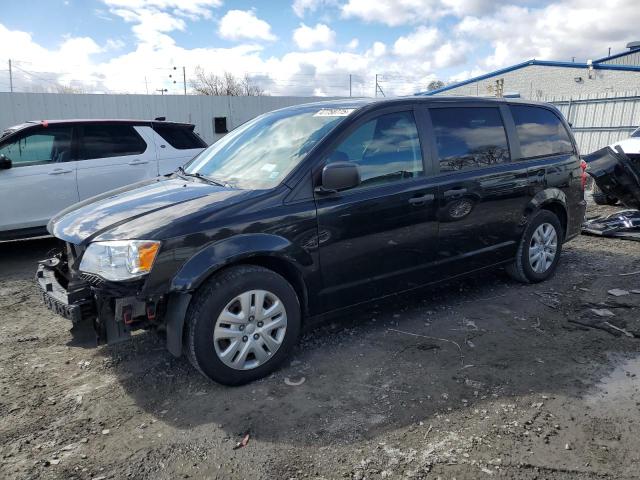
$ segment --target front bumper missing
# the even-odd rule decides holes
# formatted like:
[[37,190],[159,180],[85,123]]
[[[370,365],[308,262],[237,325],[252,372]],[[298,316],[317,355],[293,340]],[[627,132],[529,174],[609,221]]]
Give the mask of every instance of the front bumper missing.
[[83,320],[90,321],[96,319],[96,311],[94,299],[90,287],[86,284],[68,282],[66,289],[60,282],[56,275],[56,269],[61,261],[56,257],[39,262],[36,278],[41,290],[41,294],[45,305],[48,309],[65,318],[72,321],[74,326],[80,324]]
[[153,325],[157,320],[157,312],[158,302],[138,300],[135,295],[136,288],[132,287],[127,291],[126,287],[118,286],[114,289],[106,285],[97,286],[80,277],[69,272],[65,257],[61,255],[39,262],[36,277],[45,306],[53,312],[71,321],[73,326],[72,333],[78,333],[87,327],[94,329],[97,343],[113,344],[129,339],[132,330]]

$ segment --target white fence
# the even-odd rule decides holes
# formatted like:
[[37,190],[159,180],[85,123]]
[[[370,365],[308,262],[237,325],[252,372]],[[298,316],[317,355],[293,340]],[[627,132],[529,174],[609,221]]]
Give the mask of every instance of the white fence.
[[628,137],[631,132],[640,125],[640,96],[637,92],[624,94],[593,96],[586,96],[574,98],[554,97],[548,97],[544,100],[557,106],[570,123],[582,154],[587,154]]
[[226,117],[229,130],[265,112],[292,105],[330,99],[325,97],[288,97],[272,96],[250,97],[221,97],[186,95],[113,95],[79,94],[23,93],[0,93],[0,130],[30,120],[83,118],[148,119],[165,116],[167,120],[194,123],[196,130],[208,143],[212,143],[223,135],[214,134],[213,119],[216,117]]

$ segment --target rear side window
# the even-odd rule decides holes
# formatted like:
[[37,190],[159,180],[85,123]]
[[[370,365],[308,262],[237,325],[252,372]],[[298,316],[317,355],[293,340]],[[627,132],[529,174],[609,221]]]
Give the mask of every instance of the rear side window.
[[499,109],[491,107],[452,107],[450,108],[434,108],[430,110],[435,136],[440,168],[440,172],[451,172],[476,169],[493,165],[505,163],[510,161],[510,156],[505,129]]
[[79,155],[79,159],[86,160],[100,158],[135,155],[144,153],[147,147],[145,142],[131,125],[120,125],[97,124],[83,126],[83,133]]
[[328,161],[349,161],[357,164],[360,172],[361,182],[361,187],[383,184],[416,177],[424,175],[421,149],[417,129],[412,112],[399,112],[380,116],[360,126],[343,141],[331,155]]
[[175,149],[187,149],[206,148],[206,144],[189,126],[169,125],[171,124],[163,125],[158,124],[154,126],[154,130],[167,142]]
[[511,109],[520,143],[523,158],[545,156],[574,152],[573,146],[568,133],[560,119],[550,110],[543,108],[531,106],[511,106]]

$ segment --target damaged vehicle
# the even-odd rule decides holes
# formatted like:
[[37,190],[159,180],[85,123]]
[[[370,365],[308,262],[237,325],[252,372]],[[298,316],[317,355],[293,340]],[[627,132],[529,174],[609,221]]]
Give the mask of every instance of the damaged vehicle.
[[583,233],[594,235],[627,239],[640,241],[640,154],[626,153],[619,144],[614,148],[606,147],[584,157],[587,167],[587,171],[593,178],[602,194],[610,198],[614,198],[625,206],[632,209],[614,213],[603,218],[596,218],[588,220],[583,226]]
[[[640,128],[638,128],[632,132],[629,138],[620,141],[620,142],[610,145],[610,148],[616,150],[619,148],[630,160],[640,161]],[[597,183],[594,183],[592,192],[592,196],[596,204],[601,205],[615,205],[619,202],[618,198],[610,193],[606,193],[599,187]]]
[[263,377],[277,368],[294,347],[302,327],[323,316],[385,296],[489,268],[504,267],[520,282],[541,282],[556,271],[563,243],[579,235],[585,211],[584,191],[587,177],[568,125],[555,107],[539,103],[502,99],[415,97],[379,100],[343,100],[293,106],[259,116],[228,134],[175,173],[116,190],[70,207],[54,217],[47,228],[62,244],[58,254],[39,263],[37,278],[46,306],[73,322],[73,331],[93,327],[100,342],[114,343],[127,339],[133,331],[144,329],[164,332],[168,349],[174,356],[186,355],[197,370],[217,382],[234,386]]

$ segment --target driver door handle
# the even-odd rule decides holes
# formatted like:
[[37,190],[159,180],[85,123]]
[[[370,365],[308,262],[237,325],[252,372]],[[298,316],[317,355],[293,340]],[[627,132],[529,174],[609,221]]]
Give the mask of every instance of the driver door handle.
[[128,165],[134,166],[137,165],[141,165],[146,164],[149,162],[146,160],[133,160],[129,162]]
[[423,205],[435,199],[435,195],[433,194],[425,194],[423,195],[414,197],[409,199],[409,203],[413,205]]

